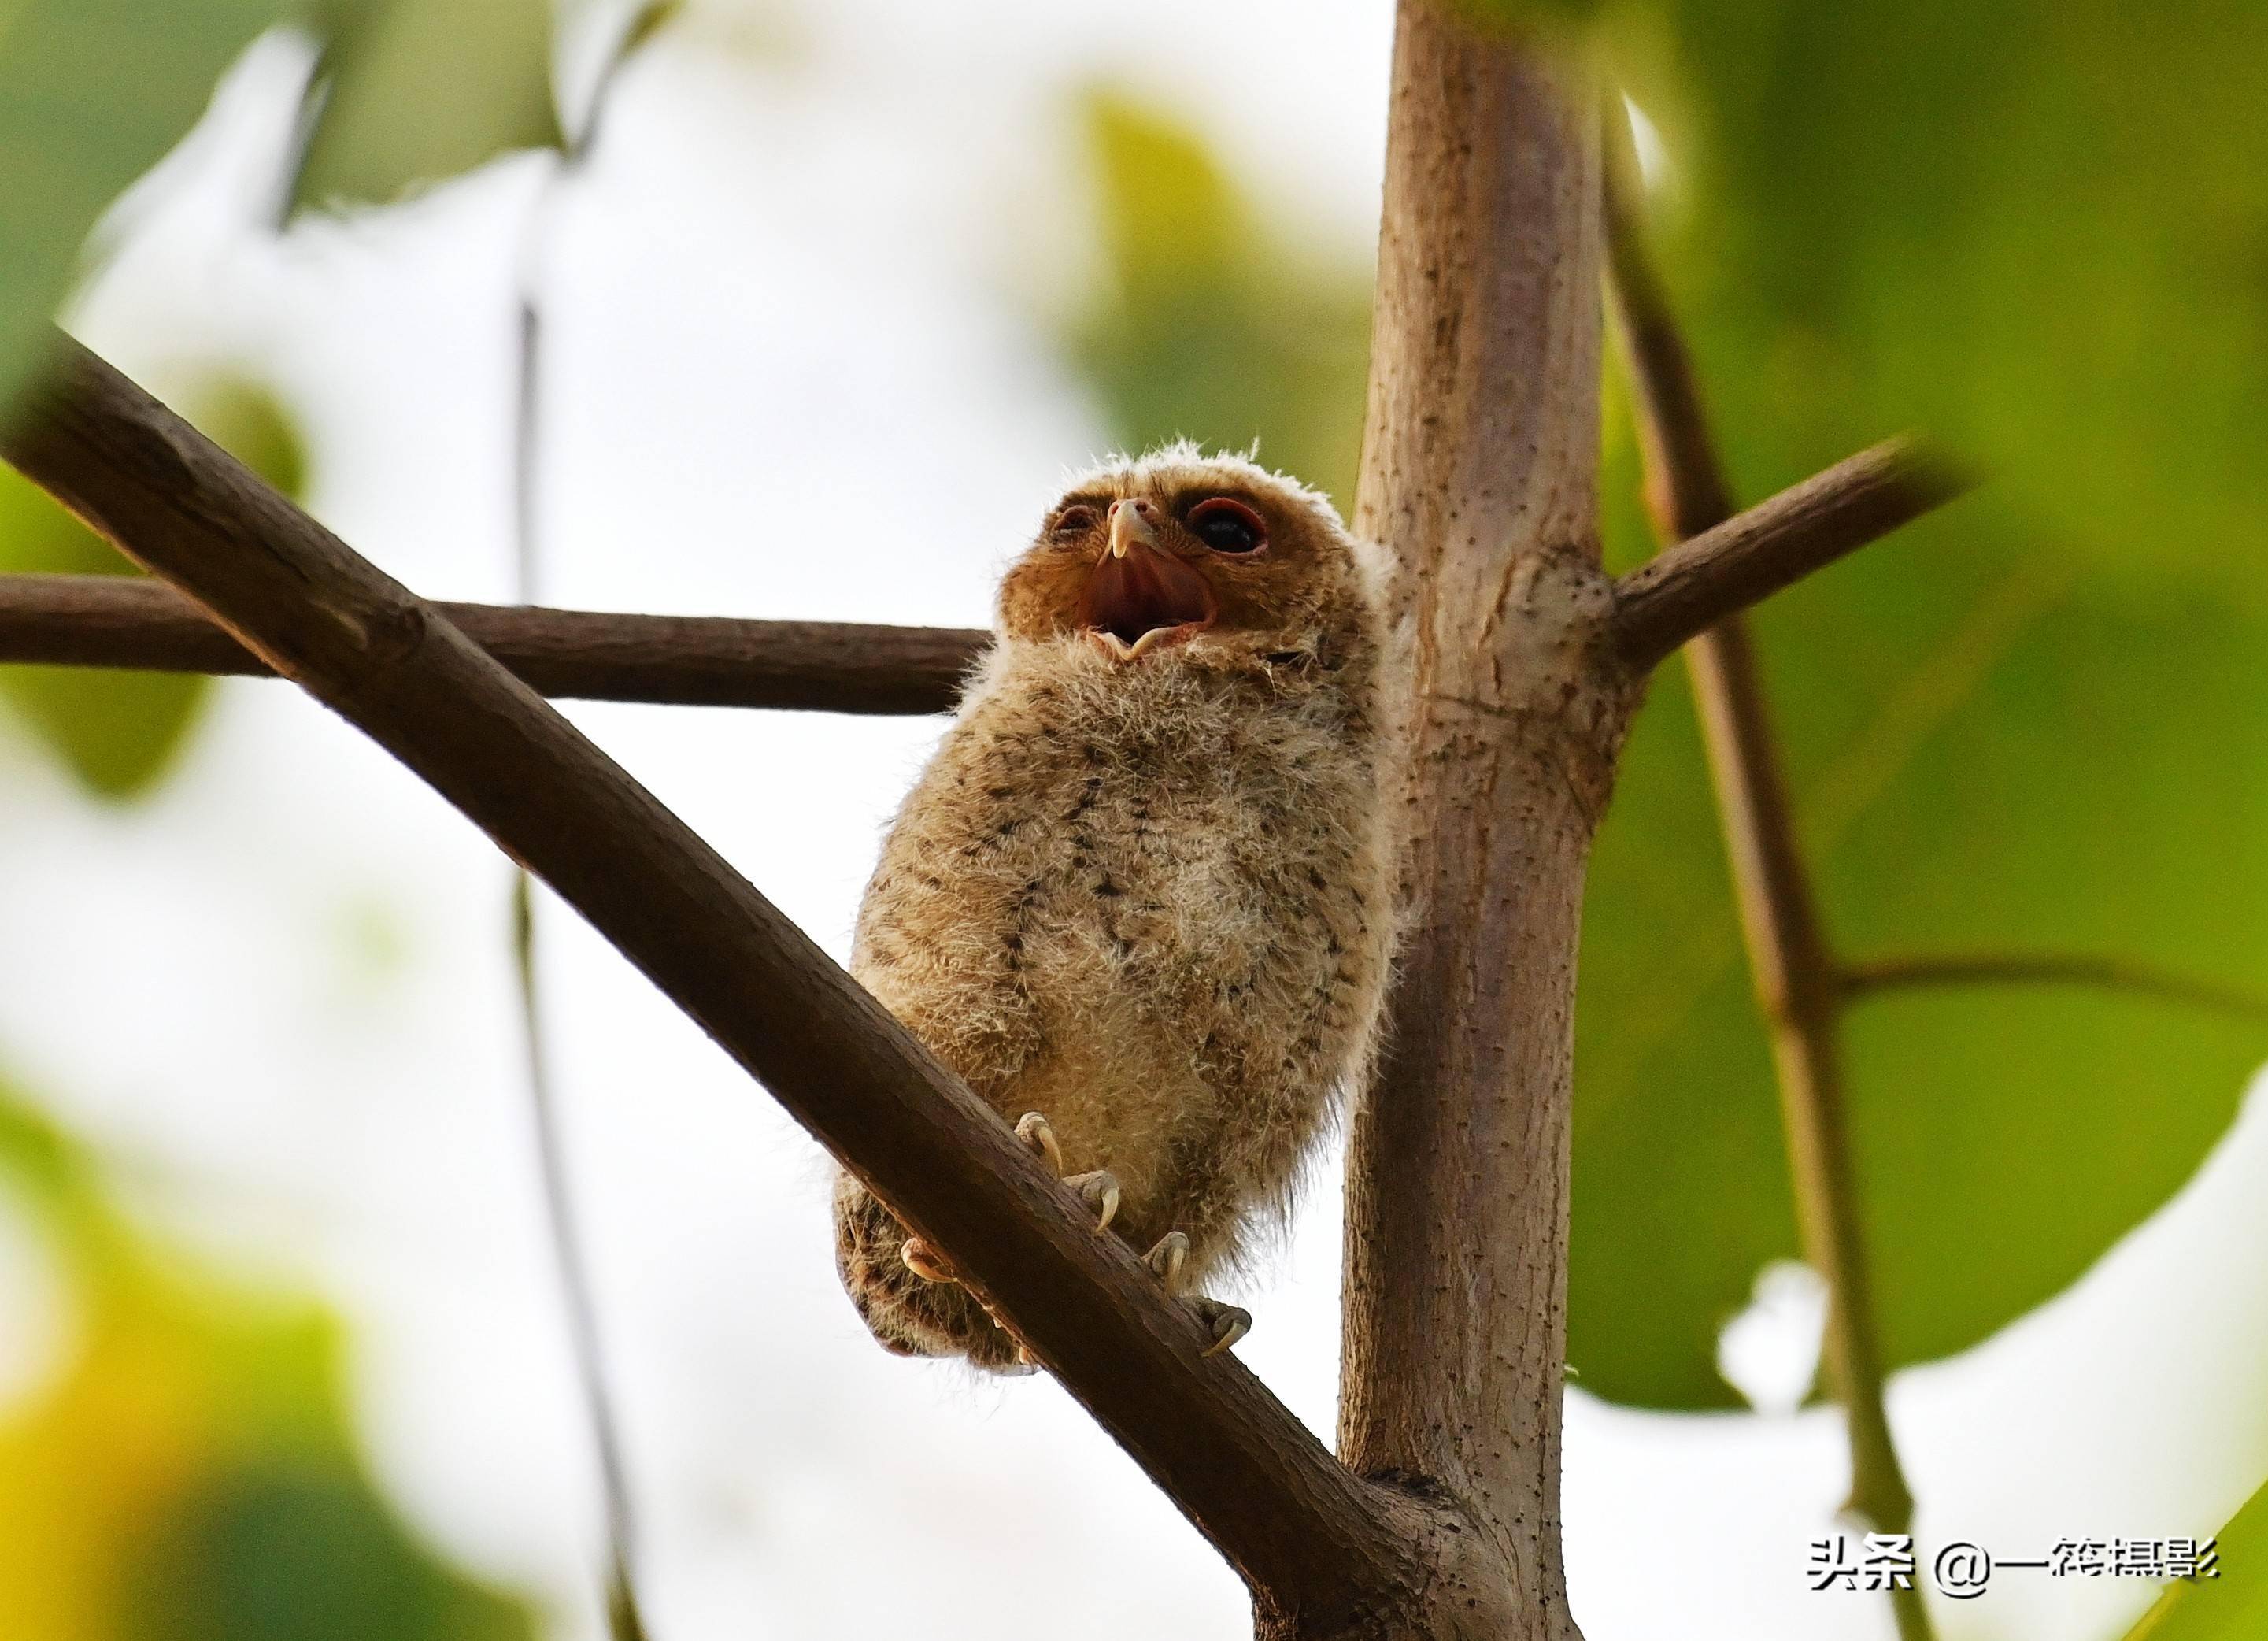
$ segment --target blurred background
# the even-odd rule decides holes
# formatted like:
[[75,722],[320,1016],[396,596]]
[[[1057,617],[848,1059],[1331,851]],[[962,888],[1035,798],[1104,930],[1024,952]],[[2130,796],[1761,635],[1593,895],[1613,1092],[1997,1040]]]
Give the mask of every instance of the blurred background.
[[[629,11],[594,0],[564,11],[556,49],[506,0],[434,29],[263,33],[232,61],[194,129],[101,219],[63,310],[67,324],[424,595],[511,601],[522,294],[540,303],[539,585],[543,602],[604,609],[972,625],[1068,472],[1106,452],[1182,433],[1258,453],[1352,501],[1393,19],[1385,1],[696,0],[650,16],[607,79]],[[544,1222],[512,972],[506,863],[419,782],[288,685],[4,668],[0,743],[0,1612],[25,1641],[591,1640],[603,1634],[600,1489]],[[2053,948],[2148,960],[2235,989],[2268,983],[2268,720],[2257,457],[2268,415],[2268,183],[2257,159],[2260,20],[2176,6],[2145,27],[2108,7],[1607,6],[1592,18],[1637,101],[1651,210],[1745,500],[1905,425],[1927,425],[1999,477],[1993,488],[1773,605],[1760,639],[1829,915],[1856,951]],[[996,1384],[875,1349],[833,1276],[824,1157],[694,1028],[567,912],[540,906],[547,1039],[639,1525],[638,1568],[653,1637],[1247,1635],[1238,1581],[1047,1377]],[[1998,989],[1882,999],[1852,1020],[1853,1114],[1919,1536],[2037,1558],[2058,1539],[2212,1534],[2268,1475],[2268,1112],[2245,1091],[2268,1046],[2261,1014],[2129,996]],[[1565,1508],[1573,1608],[1590,1637],[1889,1637],[1877,1600],[1809,1589],[1805,1567],[1848,1484],[1837,1416],[1810,1403],[1822,1304],[1794,1253],[1771,1085],[1683,677],[1666,669],[1634,735],[1586,928]],[[941,723],[580,704],[570,713],[839,957],[882,828]],[[1246,1302],[1258,1326],[1239,1353],[1328,1440],[1336,1386],[1336,1157]],[[1944,1637],[2117,1636],[2158,1593],[2150,1580],[2014,1574],[1935,1614]],[[123,568],[13,475],[0,470],[0,570]],[[1646,552],[1625,392],[1610,369],[1603,477],[1611,561]],[[556,152],[606,80],[600,133],[571,167]],[[333,77],[305,159],[311,73]]]

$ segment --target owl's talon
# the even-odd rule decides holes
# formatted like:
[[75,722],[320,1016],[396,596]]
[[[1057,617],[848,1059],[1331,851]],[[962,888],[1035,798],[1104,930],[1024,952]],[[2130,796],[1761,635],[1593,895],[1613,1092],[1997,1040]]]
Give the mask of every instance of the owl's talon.
[[1095,1231],[1105,1231],[1112,1223],[1120,1204],[1122,1189],[1115,1174],[1106,1170],[1097,1170],[1066,1179],[1064,1183],[1074,1190],[1096,1217]]
[[1064,1164],[1060,1146],[1046,1117],[1039,1112],[1028,1112],[1020,1119],[1015,1128],[1016,1136],[1039,1156],[1056,1177],[1062,1178]]
[[1227,1350],[1250,1331],[1253,1319],[1248,1310],[1210,1298],[1196,1297],[1190,1303],[1213,1334],[1213,1342],[1201,1352],[1201,1356],[1209,1357]]
[[957,1275],[921,1238],[909,1237],[902,1242],[900,1250],[901,1260],[907,1268],[924,1281],[937,1283],[957,1282]]
[[1145,1257],[1145,1262],[1159,1278],[1169,1294],[1178,1292],[1183,1268],[1189,1252],[1189,1239],[1184,1232],[1177,1230],[1166,1233]]

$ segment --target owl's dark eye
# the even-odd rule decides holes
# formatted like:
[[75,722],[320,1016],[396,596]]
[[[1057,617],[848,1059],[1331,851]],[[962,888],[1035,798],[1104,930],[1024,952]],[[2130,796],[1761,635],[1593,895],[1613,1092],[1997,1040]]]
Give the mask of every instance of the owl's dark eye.
[[1066,538],[1085,533],[1095,524],[1098,515],[1093,507],[1081,504],[1064,508],[1055,519],[1049,528],[1049,534],[1059,538]]
[[1214,551],[1233,555],[1249,554],[1259,551],[1268,542],[1266,525],[1256,511],[1242,503],[1225,497],[1216,497],[1200,503],[1188,514],[1186,523],[1190,532]]

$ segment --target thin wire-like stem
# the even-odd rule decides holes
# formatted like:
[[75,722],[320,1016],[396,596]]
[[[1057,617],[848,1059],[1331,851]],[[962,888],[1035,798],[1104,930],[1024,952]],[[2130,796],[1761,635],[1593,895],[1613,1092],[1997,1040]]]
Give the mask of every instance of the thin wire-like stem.
[[600,1467],[607,1540],[606,1599],[609,1635],[616,1641],[645,1641],[646,1634],[631,1571],[635,1523],[621,1437],[604,1364],[593,1290],[581,1247],[555,1085],[543,1039],[541,975],[535,946],[533,883],[526,870],[513,875],[511,906],[513,955],[522,1024],[526,1072],[547,1215],[563,1295],[570,1341]]
[[2070,987],[2115,992],[2221,1014],[2257,1023],[2268,1023],[2268,994],[2112,957],[2021,951],[1984,952],[1904,955],[1844,964],[1840,978],[1846,1002],[1892,991],[1936,987],[2007,985]]
[[[1822,1352],[1830,1384],[1845,1413],[1852,1468],[1847,1507],[1884,1534],[1910,1534],[1914,1505],[1886,1416],[1884,1370],[1849,1140],[1837,1021],[1842,987],[1796,835],[1793,811],[1755,654],[1743,620],[1734,616],[1691,641],[1685,650],[1719,802],[1757,997],[1771,1033],[1802,1248],[1831,1294]],[[1610,277],[1631,366],[1647,475],[1647,506],[1666,548],[1723,522],[1734,510],[1689,358],[1665,292],[1647,257],[1639,223],[1627,121],[1618,107],[1609,119],[1609,222]],[[1903,1641],[1926,1641],[1933,1632],[1918,1589],[1892,1592],[1894,1612]]]
[[[636,1578],[637,1520],[615,1394],[608,1374],[593,1278],[582,1244],[558,1098],[544,1043],[541,972],[538,964],[534,885],[526,868],[513,872],[511,907],[512,943],[522,1022],[526,1077],[545,1203],[575,1364],[599,1467],[605,1527],[607,1621],[612,1641],[647,1641]],[[554,218],[567,185],[592,152],[606,100],[626,54],[619,44],[603,69],[583,122],[544,179],[525,219],[519,249],[516,312],[516,379],[512,455],[515,597],[522,606],[534,605],[540,594],[542,542],[540,506],[543,424],[541,271]]]

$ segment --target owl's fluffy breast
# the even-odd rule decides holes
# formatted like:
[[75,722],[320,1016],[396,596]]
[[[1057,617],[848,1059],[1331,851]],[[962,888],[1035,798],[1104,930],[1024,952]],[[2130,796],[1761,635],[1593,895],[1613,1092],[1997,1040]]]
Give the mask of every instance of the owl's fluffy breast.
[[1130,1234],[1189,1229],[1201,1263],[1228,1253],[1254,1209],[1279,1201],[1340,1084],[1366,1053],[1388,959],[1389,922],[1371,654],[1366,645],[1319,665],[1216,667],[1174,655],[1123,666],[1078,639],[998,650],[894,824],[858,921],[853,972],[1004,1115],[1045,1111],[1074,1171],[1106,1166],[1121,1177]]

